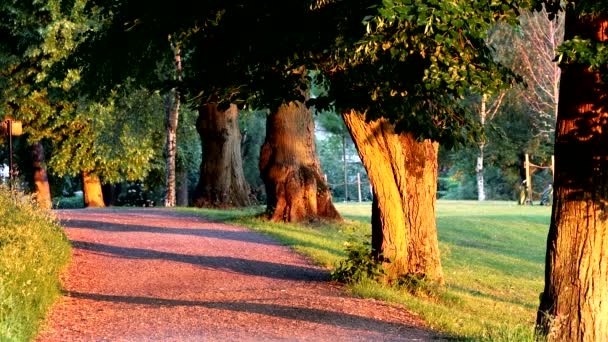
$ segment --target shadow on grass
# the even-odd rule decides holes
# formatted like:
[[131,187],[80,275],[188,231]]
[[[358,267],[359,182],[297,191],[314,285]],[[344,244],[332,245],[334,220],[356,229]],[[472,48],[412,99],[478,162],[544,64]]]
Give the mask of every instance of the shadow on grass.
[[498,296],[472,289],[459,286],[450,285],[449,288],[452,290],[461,292],[466,293],[472,296],[484,298],[489,299],[493,301],[507,303],[507,304],[518,305],[530,309],[537,309],[539,304],[531,304],[523,301],[515,300],[511,300]]
[[117,257],[129,259],[153,259],[166,260],[215,269],[228,270],[237,273],[277,279],[305,281],[315,281],[320,282],[329,280],[329,272],[320,269],[262,261],[222,256],[190,255],[158,251],[146,249],[127,247],[120,247],[111,245],[81,241],[72,241],[74,249],[85,250],[101,254],[109,254]]
[[238,301],[197,301],[179,300],[150,297],[109,295],[74,292],[70,291],[66,293],[69,297],[89,300],[142,305],[173,307],[180,306],[192,307],[196,306],[212,309],[249,313],[300,321],[336,326],[356,330],[364,329],[385,334],[393,334],[397,340],[409,335],[406,332],[416,330],[429,332],[428,339],[439,338],[435,333],[410,325],[401,323],[387,322],[367,317],[327,310],[271,304],[267,304]]

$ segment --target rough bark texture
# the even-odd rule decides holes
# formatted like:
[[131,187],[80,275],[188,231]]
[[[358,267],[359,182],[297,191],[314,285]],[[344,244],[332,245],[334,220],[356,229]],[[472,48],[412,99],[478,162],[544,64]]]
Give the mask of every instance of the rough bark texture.
[[101,182],[98,176],[87,172],[82,172],[83,185],[84,203],[85,207],[90,208],[95,208],[106,207],[103,199]]
[[411,276],[444,283],[436,230],[435,213],[437,174],[437,158],[438,144],[428,141],[418,142],[409,134],[395,134],[394,126],[383,120],[365,122],[364,116],[356,113],[348,113],[343,115],[346,124],[352,136],[373,188],[374,198],[372,213],[372,248],[390,262],[385,262],[384,266],[387,271],[389,281],[404,276]]
[[[547,334],[550,341],[604,341],[608,335],[608,135],[607,85],[600,84],[599,76],[583,65],[568,65],[562,72],[561,92],[556,131],[555,158],[556,166],[553,210],[547,245],[546,276],[538,317],[539,332]],[[566,40],[578,36],[603,41],[607,40],[608,18],[581,18],[568,14],[566,18]]]
[[250,188],[244,176],[241,154],[241,137],[238,120],[238,108],[233,104],[225,111],[219,111],[216,104],[208,104],[199,109],[199,116],[197,122],[197,130],[201,137],[203,156],[200,171],[200,177],[194,197],[194,205],[201,207],[242,207],[250,204]]
[[52,205],[51,192],[46,169],[44,149],[42,143],[37,142],[32,145],[32,159],[34,172],[33,173],[35,188],[35,197],[40,207],[50,209]]
[[[165,98],[165,118],[166,140],[165,148],[166,150],[166,192],[164,205],[168,207],[172,207],[176,205],[176,158],[177,146],[176,135],[179,117],[180,103],[180,93],[178,89],[173,89],[173,100],[169,94]],[[178,81],[181,81],[181,73],[182,69],[181,62],[181,53],[179,47],[175,47],[174,49],[175,64]]]
[[314,139],[314,123],[310,109],[303,104],[294,102],[280,106],[278,110],[268,116],[266,128],[266,140],[262,146],[259,165],[262,178],[265,184],[267,197],[267,208],[271,221],[295,222],[321,218],[333,220],[342,219],[333,204],[329,188],[322,175]]

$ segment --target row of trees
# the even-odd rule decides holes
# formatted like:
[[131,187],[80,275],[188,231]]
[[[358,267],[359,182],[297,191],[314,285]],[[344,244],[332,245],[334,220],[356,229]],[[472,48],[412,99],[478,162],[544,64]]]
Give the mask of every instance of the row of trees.
[[[180,104],[187,103],[198,112],[196,127],[202,139],[202,159],[195,197],[196,205],[237,206],[250,204],[250,190],[243,176],[238,108],[267,108],[266,137],[261,149],[259,166],[266,190],[269,219],[280,221],[294,221],[316,217],[339,219],[317,160],[310,104],[321,110],[332,108],[342,116],[375,191],[372,210],[372,245],[376,258],[386,266],[388,282],[409,275],[442,284],[443,280],[435,224],[435,206],[439,142],[447,147],[469,140],[479,142],[482,153],[485,145],[481,126],[464,106],[466,94],[477,94],[488,112],[488,102],[509,87],[518,74],[494,58],[487,44],[488,32],[501,22],[517,25],[521,7],[532,5],[524,1],[438,1],[434,0],[278,1],[185,1],[171,7],[160,1],[53,0],[30,3],[7,0],[0,3],[0,84],[4,114],[26,121],[32,143],[54,141],[50,166],[83,175],[88,202],[93,204],[95,192],[86,185],[117,181],[112,172],[128,178],[146,171],[149,160],[160,160],[133,131],[144,130],[150,121],[136,116],[128,121],[123,106],[117,106],[127,85],[165,98],[167,179],[172,180],[174,140]],[[608,316],[604,299],[608,294],[603,245],[608,227],[604,218],[605,180],[605,78],[608,57],[604,54],[607,34],[606,4],[588,1],[566,2],[566,43],[561,51],[564,68],[557,121],[555,203],[548,244],[547,281],[539,312],[539,330],[554,339],[592,340],[608,335]],[[327,92],[313,100],[308,97],[312,79]],[[546,2],[547,13],[556,13],[562,2]],[[166,205],[172,205],[172,195],[167,195]],[[165,140],[151,138],[150,143]]]

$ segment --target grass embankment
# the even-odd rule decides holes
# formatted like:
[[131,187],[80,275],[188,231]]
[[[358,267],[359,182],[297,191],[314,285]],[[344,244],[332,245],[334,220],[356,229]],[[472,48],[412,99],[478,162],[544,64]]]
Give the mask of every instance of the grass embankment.
[[[405,291],[386,287],[372,282],[361,282],[350,287],[354,294],[403,304],[412,311],[420,315],[432,328],[457,338],[477,340],[508,341],[533,340],[533,329],[536,309],[543,282],[545,244],[549,221],[550,209],[546,207],[523,207],[507,202],[489,202],[481,204],[471,201],[439,201],[437,207],[437,223],[446,285],[435,298],[423,298],[412,295]],[[254,218],[256,210],[210,210],[196,211],[207,217],[248,227],[267,234],[298,251],[311,257],[315,262],[331,268],[345,256],[344,243],[353,238],[360,238],[370,233],[370,204],[337,204],[338,209],[347,220],[344,224],[309,226],[297,224],[273,224]]]
[[0,341],[25,341],[33,339],[48,309],[60,293],[59,274],[70,259],[70,245],[60,226],[49,216],[49,212],[36,207],[30,199],[20,194],[11,193],[4,187],[0,187]]

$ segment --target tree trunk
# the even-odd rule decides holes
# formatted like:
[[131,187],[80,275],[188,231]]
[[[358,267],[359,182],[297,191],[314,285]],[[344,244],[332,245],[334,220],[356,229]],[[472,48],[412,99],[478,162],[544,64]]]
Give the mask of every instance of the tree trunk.
[[267,199],[267,211],[272,221],[295,222],[321,218],[333,220],[341,220],[340,216],[333,204],[330,190],[321,172],[314,137],[314,123],[310,109],[303,104],[296,102],[292,102],[287,105],[282,105],[267,117],[266,138],[261,148],[259,165],[262,178],[265,184]]
[[[485,137],[482,137],[482,140],[478,142],[479,152],[476,165],[476,172],[478,195],[478,201],[485,201],[486,196],[485,195],[484,170],[484,159]],[[485,94],[481,96],[480,110],[479,114],[481,126],[485,129],[486,117],[488,116],[488,112],[486,107],[487,101],[488,96]]]
[[479,143],[479,154],[477,158],[476,171],[477,182],[478,196],[478,201],[485,201],[486,198],[484,180],[484,145]]
[[[549,341],[604,341],[608,335],[608,230],[607,209],[608,187],[608,129],[606,100],[608,92],[607,85],[601,83],[599,74],[582,65],[570,64],[563,69],[559,109],[556,131],[554,204],[548,238],[544,292],[542,294],[537,320],[539,332],[548,335]],[[576,36],[594,41],[608,41],[608,19],[604,17],[579,17],[569,12],[566,16],[566,40]]]
[[119,196],[121,192],[123,186],[119,183],[116,184],[106,184],[102,185],[102,195],[104,202],[105,206],[113,206],[117,205]]
[[383,119],[366,123],[363,115],[353,112],[342,115],[368,174],[374,193],[372,212],[372,247],[377,255],[382,256],[389,281],[405,276],[412,276],[443,284],[443,277],[438,244],[435,219],[435,212],[437,177],[437,163],[438,144],[427,140],[418,143],[410,134],[395,134],[394,126]]
[[44,148],[41,142],[35,142],[32,146],[33,175],[35,186],[35,196],[39,206],[48,209],[50,209],[52,205],[51,193],[46,168]]
[[188,206],[188,173],[184,170],[177,170],[177,177],[176,200],[176,205],[184,207]]
[[[166,192],[164,205],[167,207],[172,207],[176,205],[176,154],[177,150],[176,133],[179,119],[180,101],[180,93],[177,88],[173,90],[173,102],[168,94],[165,98],[165,107],[166,151]],[[174,50],[175,63],[178,82],[181,81],[181,72],[182,68],[181,63],[181,55],[179,47],[175,47]]]
[[342,152],[343,162],[344,184],[344,202],[348,202],[349,201],[348,188],[348,170],[347,166],[346,145],[346,136],[344,133],[342,136]]
[[203,156],[200,171],[200,177],[194,197],[194,205],[201,207],[240,207],[250,205],[250,188],[244,176],[241,153],[241,135],[238,120],[238,110],[236,105],[232,105],[225,111],[219,111],[216,104],[208,104],[199,109],[199,116],[197,122],[197,130],[201,136]]
[[83,183],[84,205],[88,208],[97,208],[106,207],[103,199],[101,182],[98,176],[87,172],[82,172]]

